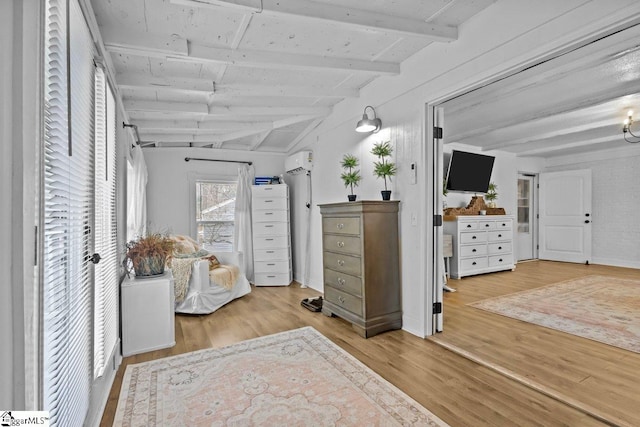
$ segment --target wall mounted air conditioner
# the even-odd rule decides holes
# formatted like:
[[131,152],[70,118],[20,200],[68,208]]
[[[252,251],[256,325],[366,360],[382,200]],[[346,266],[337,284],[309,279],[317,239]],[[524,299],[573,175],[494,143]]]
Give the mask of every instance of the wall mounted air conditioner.
[[313,155],[312,151],[301,151],[290,156],[285,159],[285,169],[287,173],[292,174],[296,174],[305,173],[312,170],[313,164]]

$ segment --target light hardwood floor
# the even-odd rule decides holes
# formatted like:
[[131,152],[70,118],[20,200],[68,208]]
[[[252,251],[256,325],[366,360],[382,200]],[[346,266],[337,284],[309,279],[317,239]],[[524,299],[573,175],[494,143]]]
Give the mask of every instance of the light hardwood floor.
[[450,280],[448,284],[458,290],[454,293],[446,293],[444,301],[444,332],[434,336],[433,340],[469,354],[476,359],[536,386],[542,390],[562,397],[570,403],[583,407],[617,425],[640,426],[640,354],[470,307],[465,304],[488,298],[517,292],[588,275],[601,275],[640,279],[640,270],[594,265],[584,265],[543,261],[519,263],[514,272],[505,272],[468,277],[458,280]]
[[[101,424],[106,427],[112,425],[124,371],[127,365],[201,349],[228,345],[247,339],[305,326],[313,327],[430,410],[452,426],[597,426],[605,424],[586,414],[456,354],[429,340],[421,339],[401,330],[387,332],[368,339],[359,337],[349,324],[338,318],[328,318],[318,313],[313,313],[300,306],[300,301],[305,297],[318,295],[315,291],[294,285],[282,288],[254,288],[252,293],[231,303],[212,314],[204,316],[176,315],[176,347],[125,358],[117,374]],[[447,338],[459,318],[453,307],[469,298],[462,288],[459,293],[449,295],[445,308],[449,316],[446,326]],[[532,361],[527,363],[533,373],[552,370],[553,366],[537,366]],[[505,291],[511,281],[506,275],[498,275]],[[599,385],[591,384],[591,393],[600,395]],[[484,279],[492,288],[496,282],[489,278],[495,275],[486,275]],[[620,376],[633,377],[636,373],[624,371]],[[547,333],[539,332],[538,340],[545,339]],[[524,270],[518,266],[518,275]],[[513,345],[520,346],[517,339]]]

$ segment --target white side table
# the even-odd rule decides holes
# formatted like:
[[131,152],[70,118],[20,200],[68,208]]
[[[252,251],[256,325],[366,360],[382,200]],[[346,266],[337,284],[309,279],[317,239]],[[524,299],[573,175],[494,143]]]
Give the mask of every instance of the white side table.
[[125,278],[121,286],[122,330],[122,347],[123,357],[164,348],[175,346],[174,309],[174,280],[170,270],[166,270],[163,275],[150,278]]

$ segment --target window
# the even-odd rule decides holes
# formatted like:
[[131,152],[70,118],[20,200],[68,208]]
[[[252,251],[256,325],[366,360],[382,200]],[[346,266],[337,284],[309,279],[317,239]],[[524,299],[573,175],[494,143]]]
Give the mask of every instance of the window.
[[205,181],[196,181],[196,198],[196,217],[197,241],[211,251],[233,251],[236,190],[237,183],[233,182]]
[[529,233],[530,229],[530,220],[531,180],[529,179],[518,179],[518,211],[517,209],[518,217],[518,232],[523,233]]

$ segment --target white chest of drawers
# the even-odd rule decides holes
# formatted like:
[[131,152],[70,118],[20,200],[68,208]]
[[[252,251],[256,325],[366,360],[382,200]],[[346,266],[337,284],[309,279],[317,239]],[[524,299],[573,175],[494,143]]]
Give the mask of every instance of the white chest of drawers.
[[454,221],[444,221],[444,233],[453,235],[453,255],[451,259],[450,274],[452,278],[460,278],[471,275],[515,269],[513,250],[513,217],[506,215],[491,215],[487,216],[457,216]]
[[292,280],[292,274],[289,214],[289,193],[287,184],[280,184],[276,185],[252,185],[252,218],[255,286],[288,286]]

